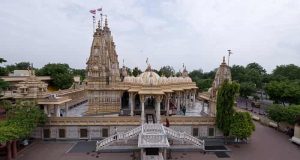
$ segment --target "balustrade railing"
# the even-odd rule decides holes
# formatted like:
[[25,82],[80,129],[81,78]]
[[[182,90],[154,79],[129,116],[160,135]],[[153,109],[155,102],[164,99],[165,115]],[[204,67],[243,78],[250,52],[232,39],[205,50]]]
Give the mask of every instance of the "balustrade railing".
[[182,132],[178,132],[172,129],[165,127],[164,128],[166,132],[169,136],[169,137],[174,138],[178,140],[180,140],[187,141],[201,148],[202,149],[204,149],[205,145],[205,141],[192,136],[186,133]]
[[142,126],[138,126],[140,127],[137,127],[129,131],[122,133],[118,133],[111,136],[100,141],[97,141],[96,146],[96,151],[98,151],[104,148],[104,147],[109,145],[119,140],[127,140],[135,137],[141,132],[142,128]]
[[140,133],[139,140],[139,145],[143,145],[144,146],[153,144],[159,146],[169,146],[166,135],[167,136],[174,139],[176,139],[182,141],[188,142],[194,145],[195,145],[201,149],[204,149],[205,145],[205,141],[192,136],[184,132],[179,132],[164,126],[161,124],[143,124],[143,125],[123,133],[118,133],[111,136],[100,141],[97,141],[96,146],[96,150],[98,151],[111,144],[119,140],[126,140],[131,139],[139,135]]

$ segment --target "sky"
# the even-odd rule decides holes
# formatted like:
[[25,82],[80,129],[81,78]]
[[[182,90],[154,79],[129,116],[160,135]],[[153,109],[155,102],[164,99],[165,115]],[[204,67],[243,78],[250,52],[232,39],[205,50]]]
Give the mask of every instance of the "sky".
[[132,68],[137,66],[143,70],[146,68],[146,59],[149,58],[149,63],[156,69],[168,65],[173,66],[176,71],[182,70],[183,62],[189,71],[196,69],[207,71],[213,70],[219,66],[223,56],[228,56],[228,49],[233,50],[230,59],[230,65],[245,65],[249,63],[256,62],[263,66],[269,73],[278,65],[285,64],[293,64],[300,65],[300,0],[294,0],[176,0],[0,0],[0,56],[9,61],[3,65],[24,61],[32,62],[34,66],[39,68],[48,63],[67,63],[73,68],[85,68],[87,59],[90,53],[93,32],[92,15],[89,10],[102,7],[103,11],[108,17],[108,21],[115,43],[120,65],[123,65],[123,58],[126,66]]

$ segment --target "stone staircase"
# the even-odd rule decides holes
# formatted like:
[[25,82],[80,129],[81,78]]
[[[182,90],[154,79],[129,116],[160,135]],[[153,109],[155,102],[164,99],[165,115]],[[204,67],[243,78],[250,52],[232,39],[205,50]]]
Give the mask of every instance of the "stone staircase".
[[111,145],[111,144],[120,140],[126,140],[131,139],[138,136],[142,129],[142,126],[138,126],[140,127],[137,127],[127,132],[122,133],[118,133],[111,136],[100,141],[97,141],[96,146],[96,151],[98,151],[104,148],[109,145]]
[[[118,133],[102,140],[101,141],[97,141],[96,146],[96,151],[97,151],[101,150],[110,145],[111,145],[116,142],[124,140],[125,141],[132,139],[139,136],[138,145],[142,144],[142,139],[147,141],[147,143],[151,144],[152,142],[151,140],[157,141],[159,139],[163,139],[164,136],[168,137],[168,138],[177,140],[191,144],[202,150],[205,150],[205,141],[192,136],[188,134],[183,132],[179,132],[167,127],[165,127],[161,124],[144,124],[131,130],[127,132],[122,133]],[[167,138],[165,143],[169,144]],[[155,143],[152,144],[158,145],[156,141]],[[150,133],[156,133],[154,134],[148,134]]]
[[203,150],[205,149],[205,141],[192,136],[186,133],[182,132],[178,132],[170,128],[166,127],[164,127],[165,131],[169,138],[179,140],[181,141],[190,143],[198,147]]

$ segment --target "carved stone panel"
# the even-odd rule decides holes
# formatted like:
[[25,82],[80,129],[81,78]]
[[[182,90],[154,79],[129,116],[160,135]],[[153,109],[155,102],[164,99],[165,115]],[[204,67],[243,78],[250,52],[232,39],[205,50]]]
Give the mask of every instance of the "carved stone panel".
[[90,133],[89,131],[90,135],[91,140],[92,139],[96,139],[101,137],[101,127],[97,126],[93,127],[95,126],[91,127],[89,127]]
[[200,126],[199,129],[199,137],[207,137],[208,135],[208,127],[206,126]]
[[78,127],[74,126],[75,127],[69,127],[65,128],[67,129],[67,133],[66,131],[67,135],[66,137],[72,139],[78,139],[79,138],[79,134]]
[[51,127],[50,130],[50,138],[57,138],[58,136],[58,131],[57,127]]

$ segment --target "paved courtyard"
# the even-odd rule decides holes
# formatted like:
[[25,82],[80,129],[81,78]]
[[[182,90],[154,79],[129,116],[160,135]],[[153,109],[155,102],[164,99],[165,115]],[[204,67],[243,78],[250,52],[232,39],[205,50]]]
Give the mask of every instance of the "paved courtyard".
[[[214,160],[218,159],[231,160],[300,160],[300,147],[297,146],[288,141],[289,137],[271,128],[263,126],[256,122],[256,130],[252,136],[248,144],[236,145],[227,146],[233,151],[229,154],[230,158],[217,158],[216,154],[210,153],[204,154],[197,152],[172,152],[172,159],[189,160]],[[85,160],[120,160],[118,159],[127,160],[132,160],[131,153],[102,153],[98,154],[94,153],[88,153],[84,152],[80,153],[67,153],[75,144],[75,142],[65,142],[43,142],[37,143],[33,145],[29,148],[23,152],[19,154],[18,160]]]

